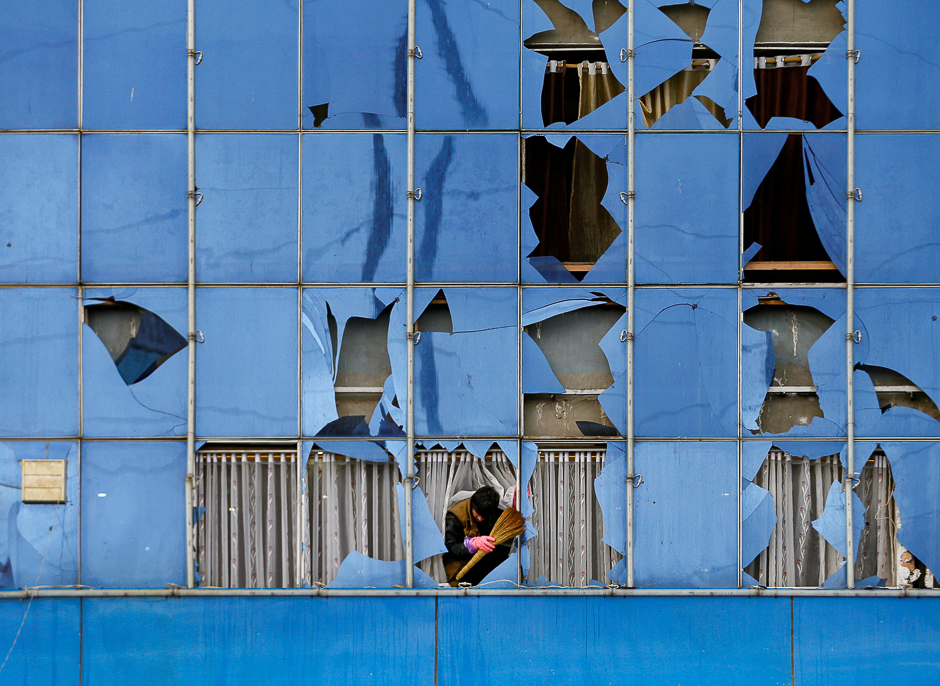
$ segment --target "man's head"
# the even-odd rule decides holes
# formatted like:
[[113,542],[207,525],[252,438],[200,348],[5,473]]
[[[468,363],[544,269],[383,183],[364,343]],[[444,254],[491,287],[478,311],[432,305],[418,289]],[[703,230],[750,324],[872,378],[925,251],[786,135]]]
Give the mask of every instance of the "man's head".
[[477,490],[470,498],[471,513],[477,523],[495,520],[499,513],[499,495],[493,487],[487,486]]

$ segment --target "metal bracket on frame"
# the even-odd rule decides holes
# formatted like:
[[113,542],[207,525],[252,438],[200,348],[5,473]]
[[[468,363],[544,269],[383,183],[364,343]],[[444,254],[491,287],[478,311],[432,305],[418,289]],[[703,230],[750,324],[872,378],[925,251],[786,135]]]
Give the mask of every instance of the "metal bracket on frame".
[[643,479],[642,475],[638,474],[628,474],[626,479],[633,482],[633,488],[637,488],[643,483]]

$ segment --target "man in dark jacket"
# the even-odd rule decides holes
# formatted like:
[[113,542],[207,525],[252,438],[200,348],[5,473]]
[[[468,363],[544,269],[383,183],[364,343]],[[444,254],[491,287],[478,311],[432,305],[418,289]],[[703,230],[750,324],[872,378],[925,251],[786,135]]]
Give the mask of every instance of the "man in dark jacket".
[[504,545],[494,546],[495,539],[489,535],[500,514],[499,503],[500,497],[494,488],[488,486],[479,489],[471,497],[456,504],[447,512],[445,526],[445,544],[448,550],[443,557],[447,579],[451,586],[457,586],[456,575],[479,549],[488,552],[460,581],[476,585],[490,572],[508,557],[510,548]]

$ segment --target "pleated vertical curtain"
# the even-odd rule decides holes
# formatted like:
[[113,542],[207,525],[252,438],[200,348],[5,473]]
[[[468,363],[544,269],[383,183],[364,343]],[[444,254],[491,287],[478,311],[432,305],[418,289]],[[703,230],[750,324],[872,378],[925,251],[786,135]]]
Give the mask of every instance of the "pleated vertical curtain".
[[529,485],[534,512],[531,522],[539,534],[529,544],[530,557],[529,582],[536,583],[543,575],[546,582],[576,587],[587,586],[592,580],[608,584],[606,575],[623,556],[602,542],[604,531],[603,518],[594,493],[593,483],[603,468],[606,450],[541,451],[536,468]]

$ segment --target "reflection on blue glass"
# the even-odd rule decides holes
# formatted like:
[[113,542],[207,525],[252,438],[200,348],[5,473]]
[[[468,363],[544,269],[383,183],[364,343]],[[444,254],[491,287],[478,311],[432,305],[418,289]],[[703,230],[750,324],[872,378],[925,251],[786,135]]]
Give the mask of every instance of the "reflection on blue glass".
[[164,588],[169,584],[184,585],[186,577],[184,481],[186,477],[186,442],[93,442],[83,444],[81,497],[82,511],[82,582],[87,586],[109,588]]
[[303,114],[304,128],[362,129],[405,128],[407,84],[407,3],[402,0],[384,4],[379,13],[373,0],[306,0],[303,4],[304,51],[303,60]]
[[736,434],[736,368],[737,355],[736,294],[732,291],[674,291],[644,290],[637,293],[635,362],[638,370],[635,380],[636,396],[636,434],[650,436],[731,436]]
[[29,2],[4,3],[0,38],[3,54],[0,64],[0,91],[6,95],[0,104],[0,129],[76,128],[78,119],[77,92],[78,84],[78,0],[33,0]]
[[407,199],[405,191],[407,141],[403,135],[337,135],[304,135],[303,222],[303,273],[305,282],[404,282],[406,266],[407,216]]
[[864,191],[863,202],[856,204],[856,278],[862,282],[929,283],[940,282],[940,243],[937,239],[937,226],[940,221],[940,205],[934,192],[940,182],[940,169],[936,163],[940,148],[940,140],[931,135],[863,135],[856,137],[856,185]]
[[[415,207],[415,261],[418,281],[452,282],[480,282],[515,281],[517,268],[516,232],[517,228],[518,138],[514,136],[480,135],[421,135],[416,138],[416,186],[422,188],[422,199]],[[484,254],[486,259],[474,259]]]
[[296,137],[285,135],[196,135],[197,184],[204,197],[197,210],[197,279],[202,282],[294,282],[297,277],[298,150]]
[[[0,589],[23,588],[29,586],[70,585],[78,582],[78,549],[79,469],[78,446],[75,442],[17,441],[0,444],[0,563]],[[22,498],[22,468],[19,460],[66,460],[65,503],[23,503]]]
[[421,0],[417,3],[416,42],[423,48],[423,58],[416,63],[415,108],[418,127],[425,129],[458,129],[515,128],[518,123],[518,67],[519,9],[517,0],[492,0],[486,3],[448,3],[441,0]]
[[82,279],[88,282],[183,282],[187,279],[188,247],[187,180],[187,151],[185,135],[104,135],[85,136],[82,147]]
[[0,396],[0,436],[75,436],[78,432],[78,328],[76,289],[1,289],[0,294],[0,318],[3,322],[0,332],[0,387],[8,390]]
[[[187,324],[187,301],[185,288],[162,289],[86,289],[84,303],[86,310],[82,350],[83,368],[83,427],[85,436],[124,437],[149,437],[183,435],[186,427],[186,389],[188,358],[185,352]],[[122,320],[134,307],[142,309],[140,317],[127,317],[127,330],[121,331]],[[122,314],[109,316],[109,307],[120,310]],[[119,305],[110,305],[103,298],[113,298]],[[128,332],[135,335],[124,341]]]
[[738,219],[738,140],[728,136],[645,135],[636,139],[636,280],[641,283],[702,282],[728,283],[737,281]]
[[201,435],[228,436],[274,436],[297,435],[297,378],[298,338],[297,329],[298,307],[296,289],[278,288],[205,288],[197,291],[197,326],[204,333],[205,343],[200,345],[196,359],[196,432]]
[[5,161],[0,170],[0,218],[3,227],[0,248],[0,283],[67,283],[77,281],[78,230],[77,209],[78,169],[77,158],[77,137],[72,135],[9,135],[0,137],[0,158]]
[[[443,288],[453,333],[442,331],[424,331],[415,347],[415,429],[417,434],[425,436],[464,435],[513,435],[518,433],[518,364],[517,291],[510,288]],[[422,313],[416,309],[415,314],[419,319]]]
[[220,129],[296,129],[298,125],[297,85],[299,12],[296,0],[274,3],[260,3],[244,0],[221,2],[214,0],[200,0],[198,10],[198,48],[206,55],[195,71],[197,93],[196,122],[197,128]]
[[83,121],[85,127],[95,129],[184,129],[186,125],[187,62],[186,53],[186,31],[187,9],[185,0],[169,0],[157,3],[114,3],[103,0],[83,0],[84,43],[83,64]]
[[735,443],[640,443],[636,445],[636,474],[643,474],[643,485],[635,491],[634,507],[635,585],[639,588],[726,588],[737,586],[737,451]]
[[940,63],[936,58],[936,28],[940,22],[940,7],[935,3],[923,3],[912,0],[902,0],[894,2],[861,3],[855,10],[855,47],[865,56],[856,67],[856,108],[859,128],[897,130],[935,130],[940,128],[940,93],[932,85],[940,81]]
[[693,41],[679,26],[648,0],[635,0],[635,43],[636,47],[635,90],[638,96],[644,95],[669,79],[675,74],[690,66]]

